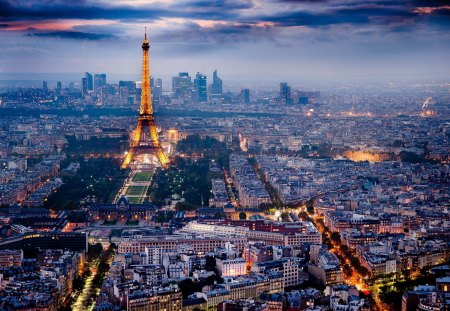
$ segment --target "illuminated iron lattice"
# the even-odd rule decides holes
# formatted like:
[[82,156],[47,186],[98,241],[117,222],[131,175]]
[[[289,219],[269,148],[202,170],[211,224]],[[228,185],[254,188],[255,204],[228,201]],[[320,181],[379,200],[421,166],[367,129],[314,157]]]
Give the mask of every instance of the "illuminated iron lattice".
[[[167,167],[170,161],[168,157],[164,152],[158,137],[154,119],[152,101],[152,95],[150,85],[149,54],[149,50],[150,44],[145,31],[145,36],[142,45],[143,54],[142,69],[142,84],[140,108],[140,112],[137,121],[137,126],[130,142],[130,148],[122,164],[122,168],[127,168],[130,164],[137,156],[153,154],[156,156],[163,167]],[[143,131],[148,129],[150,136],[150,142],[143,141]]]

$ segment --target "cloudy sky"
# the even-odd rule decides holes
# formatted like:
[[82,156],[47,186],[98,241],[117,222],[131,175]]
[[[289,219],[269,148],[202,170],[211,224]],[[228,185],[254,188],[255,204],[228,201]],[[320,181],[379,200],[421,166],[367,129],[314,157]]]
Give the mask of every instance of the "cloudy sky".
[[239,80],[266,78],[290,80],[294,79],[375,78],[450,78],[450,0],[406,0],[402,1],[368,0],[137,0],[0,0],[0,72],[77,73],[87,71],[121,75],[125,77],[139,77],[141,51],[140,46],[145,26],[147,27],[151,42],[152,74],[170,77],[180,71],[211,73],[216,68],[223,77]]

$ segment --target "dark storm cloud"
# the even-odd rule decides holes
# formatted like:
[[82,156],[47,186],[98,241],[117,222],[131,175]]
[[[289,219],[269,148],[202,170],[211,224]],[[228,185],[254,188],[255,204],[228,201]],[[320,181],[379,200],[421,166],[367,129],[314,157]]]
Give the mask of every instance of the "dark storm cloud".
[[20,5],[16,1],[4,0],[0,0],[0,20],[8,21],[23,20],[69,19],[93,19],[126,20],[140,19],[149,20],[157,20],[161,18],[173,17],[192,18],[200,18],[213,20],[220,19],[231,19],[237,17],[237,13],[232,13],[241,9],[249,8],[253,5],[251,1],[225,0],[213,1],[194,1],[178,2],[170,7],[154,4],[133,7],[123,5],[119,6],[105,5],[102,6],[90,4],[85,1],[56,1],[52,2],[38,1],[28,1],[29,5]]
[[[411,10],[419,6],[438,7],[443,5],[448,1],[434,0],[385,1],[379,0],[369,1],[319,0],[273,0],[273,2],[294,4],[288,11],[268,12],[261,16],[244,17],[240,14],[240,10],[253,8],[255,3],[251,0],[194,0],[178,1],[168,6],[164,6],[160,4],[152,4],[140,6],[120,6],[91,4],[87,1],[71,1],[67,0],[47,1],[28,0],[22,1],[0,0],[0,20],[4,21],[61,19],[89,19],[126,20],[142,19],[147,20],[155,20],[172,17],[213,20],[225,20],[246,23],[265,21],[272,21],[281,26],[320,26],[347,23],[353,23],[357,24],[370,22],[371,16],[380,16],[396,18],[418,16]],[[432,15],[448,16],[448,9],[431,11]],[[308,4],[308,8],[300,7],[296,8],[296,4],[304,4]]]
[[[258,17],[258,19],[265,21],[272,22],[281,27],[303,26],[312,27],[326,26],[338,24],[367,24],[372,22],[374,17],[382,17],[395,20],[413,17],[415,14],[401,7],[393,5],[384,5],[384,2],[347,2],[343,3],[334,1],[333,5],[328,6],[319,11],[307,11],[303,9],[299,10],[292,9],[292,11]],[[304,1],[288,1],[299,3]]]
[[109,6],[102,7],[88,4],[84,1],[59,1],[51,2],[39,1],[33,2],[29,0],[28,5],[22,5],[15,1],[0,0],[0,19],[9,21],[20,20],[32,20],[59,19],[122,19],[135,19],[139,18],[156,19],[163,15],[170,14],[165,10],[154,8],[147,8],[144,10],[137,8],[122,6],[111,7]]
[[214,43],[217,47],[224,43],[229,44],[235,44],[243,42],[253,42],[265,39],[269,39],[273,37],[273,31],[272,27],[258,27],[252,24],[219,24],[212,27],[202,27],[195,23],[189,23],[181,30],[177,30],[167,31],[163,34],[154,36],[154,41],[173,42],[179,43],[186,42],[200,44]]
[[254,5],[253,1],[249,0],[195,0],[191,1],[188,1],[174,5],[179,8],[205,8],[224,9],[228,10],[247,9],[252,8]]
[[57,37],[66,39],[87,40],[96,40],[109,39],[114,38],[114,36],[109,34],[104,34],[84,32],[74,31],[52,31],[48,32],[34,32],[27,34],[28,36],[47,37]]
[[[153,21],[169,18],[200,19],[208,21],[220,21],[225,23],[204,27],[186,21],[177,30],[165,29],[164,34],[167,41],[174,40],[217,42],[238,42],[244,40],[272,39],[277,30],[301,26],[312,28],[320,28],[343,24],[380,26],[380,31],[408,31],[408,27],[414,27],[418,22],[440,27],[448,27],[450,10],[445,8],[438,9],[449,1],[439,0],[423,0],[391,1],[375,0],[371,1],[355,0],[267,0],[271,5],[276,4],[278,8],[266,7],[264,3],[258,6],[263,9],[251,11],[257,0],[179,0],[172,4],[156,3],[138,6],[132,6],[91,3],[85,0],[78,1],[66,0],[0,0],[0,28],[8,28],[8,23],[27,22],[40,21],[59,19],[78,19],[91,20],[100,19],[122,21]],[[81,29],[72,29],[75,31],[33,32],[33,36],[54,36],[62,38],[96,40],[108,38],[107,31],[99,31],[77,32]],[[429,12],[418,12],[414,10],[421,6],[435,8]],[[261,23],[271,23],[271,26],[261,26]],[[87,33],[86,38],[81,35]]]

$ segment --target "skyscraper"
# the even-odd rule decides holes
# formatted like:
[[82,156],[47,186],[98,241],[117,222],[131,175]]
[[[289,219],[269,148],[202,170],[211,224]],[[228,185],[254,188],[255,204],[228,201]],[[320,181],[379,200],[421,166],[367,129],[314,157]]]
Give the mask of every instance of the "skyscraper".
[[191,78],[187,72],[180,72],[178,76],[174,76],[172,79],[172,90],[174,98],[186,97],[191,94],[192,83]]
[[222,87],[222,80],[218,77],[217,72],[217,70],[216,69],[213,73],[213,81],[211,85],[210,86],[210,90],[211,98],[213,99],[217,99],[222,97],[223,90]]
[[241,97],[242,103],[247,104],[251,103],[250,102],[250,90],[248,89],[242,89],[241,92]]
[[57,92],[60,93],[62,89],[62,83],[59,81],[58,80],[56,87]]
[[92,90],[93,90],[93,78],[92,74],[91,74],[87,72],[85,72],[85,76],[87,83],[86,81],[87,85],[87,91]]
[[82,83],[82,95],[85,96],[88,94],[89,89],[89,85],[88,78],[84,77],[86,78],[82,78],[81,85]]
[[95,90],[99,90],[104,86],[106,85],[106,74],[95,74],[94,77],[94,84]]
[[42,89],[45,91],[49,90],[48,89],[48,85],[47,81],[43,81],[42,85]]
[[290,86],[286,83],[280,83],[280,97],[282,101],[286,104],[288,104],[292,103],[291,92]]
[[124,87],[126,87],[128,90],[129,91],[135,90],[136,86],[134,81],[119,81],[119,88]]
[[172,94],[174,98],[178,98],[180,95],[180,77],[178,76],[173,76],[172,79]]
[[206,75],[205,75],[198,72],[196,73],[196,77],[194,80],[195,95],[195,99],[198,103],[203,102],[207,102],[207,80]]
[[162,79],[158,78],[154,80],[153,91],[153,99],[154,103],[159,103],[159,99],[161,95],[162,97]]
[[154,86],[158,86],[162,88],[162,79],[161,78],[157,78],[156,80],[155,78],[155,82]]

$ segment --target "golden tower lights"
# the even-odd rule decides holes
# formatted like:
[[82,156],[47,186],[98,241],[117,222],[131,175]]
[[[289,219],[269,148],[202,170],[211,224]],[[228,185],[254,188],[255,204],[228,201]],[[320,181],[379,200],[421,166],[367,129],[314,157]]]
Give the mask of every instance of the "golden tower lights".
[[[152,95],[150,85],[149,53],[150,44],[145,32],[144,40],[142,44],[143,55],[142,66],[142,83],[140,107],[140,112],[137,121],[137,126],[131,141],[130,142],[130,149],[122,164],[122,168],[127,168],[135,156],[144,154],[155,153],[159,161],[163,167],[167,167],[171,161],[164,152],[161,146],[155,124],[154,119],[152,103]],[[150,145],[142,140],[142,133],[147,127],[150,135]]]

